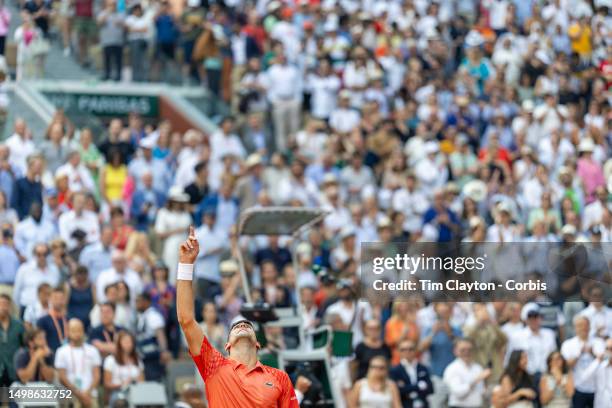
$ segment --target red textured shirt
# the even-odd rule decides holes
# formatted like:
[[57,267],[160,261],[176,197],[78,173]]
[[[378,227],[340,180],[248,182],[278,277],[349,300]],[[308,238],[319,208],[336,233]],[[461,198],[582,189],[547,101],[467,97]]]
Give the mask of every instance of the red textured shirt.
[[299,408],[298,402],[291,382],[287,374],[283,371],[263,365],[258,361],[255,367],[250,370],[243,364],[225,357],[209,344],[208,338],[204,337],[199,355],[190,354],[200,373],[205,383],[209,408]]

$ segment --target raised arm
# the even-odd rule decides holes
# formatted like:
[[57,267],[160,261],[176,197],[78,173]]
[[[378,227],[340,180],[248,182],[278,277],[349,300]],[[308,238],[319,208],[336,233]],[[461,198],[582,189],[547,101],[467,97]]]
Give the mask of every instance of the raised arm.
[[178,321],[185,335],[188,346],[192,355],[199,355],[204,337],[204,333],[195,320],[194,303],[192,281],[193,265],[199,252],[199,246],[193,226],[190,225],[188,239],[179,246],[179,263],[177,275],[177,313]]

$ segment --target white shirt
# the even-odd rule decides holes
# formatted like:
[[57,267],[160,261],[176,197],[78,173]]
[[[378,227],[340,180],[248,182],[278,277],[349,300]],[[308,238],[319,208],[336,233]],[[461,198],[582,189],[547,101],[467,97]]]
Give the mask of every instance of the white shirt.
[[56,173],[65,174],[68,176],[69,190],[74,192],[81,191],[86,191],[91,192],[95,190],[95,183],[88,169],[82,164],[80,164],[75,168],[71,163],[67,163],[57,168]]
[[[135,316],[130,306],[120,303],[122,304],[116,304],[114,322],[115,326],[126,328],[131,328],[133,325]],[[100,309],[100,302],[94,306],[89,315],[90,321],[90,326],[93,327],[99,326],[101,324]]]
[[425,194],[433,193],[433,190],[444,185],[448,179],[448,170],[446,165],[441,165],[436,157],[433,160],[428,157],[423,157],[417,164],[415,168],[415,174],[420,183]]
[[164,328],[165,324],[163,316],[153,307],[150,307],[142,313],[139,313],[137,317],[137,331],[139,338],[151,338],[156,336],[156,331],[159,329]]
[[584,230],[588,230],[591,226],[600,225],[604,211],[604,207],[600,201],[597,200],[585,206],[583,216],[583,221],[582,225]]
[[16,133],[7,139],[5,143],[9,148],[10,152],[9,159],[10,164],[14,166],[19,170],[21,174],[25,174],[27,169],[27,157],[35,152],[35,146],[32,140],[28,139],[24,139]]
[[510,350],[524,350],[528,356],[528,362],[527,371],[532,375],[538,372],[543,373],[547,371],[547,365],[546,360],[549,354],[557,349],[555,335],[552,330],[545,328],[540,328],[538,333],[534,333],[529,327],[525,327],[524,329],[517,333],[514,337],[510,339]]
[[[146,40],[148,37],[148,33],[150,24],[148,20],[145,15],[138,17],[134,15],[130,15],[125,19],[125,24],[128,29],[127,37],[129,41],[136,40]],[[148,30],[140,32],[132,32],[129,30],[141,30],[146,29]]]
[[334,75],[323,77],[316,75],[310,75],[308,83],[312,93],[311,100],[312,107],[311,112],[314,117],[321,119],[325,119],[329,117],[336,105],[337,93],[341,85],[340,79]]
[[449,406],[466,407],[477,407],[482,405],[485,388],[484,381],[481,381],[471,389],[470,386],[478,376],[482,373],[483,369],[479,364],[472,362],[469,366],[462,360],[457,358],[450,364],[446,368],[443,375],[443,381],[449,388]]
[[40,301],[37,301],[28,305],[25,310],[23,318],[24,322],[30,323],[33,326],[35,326],[37,321],[42,317],[46,316],[49,310],[44,308]]
[[491,0],[489,8],[490,14],[490,24],[492,29],[497,30],[506,28],[507,24],[507,19],[509,2],[505,0]]
[[33,248],[39,243],[47,243],[54,239],[57,235],[57,231],[52,223],[42,219],[40,223],[36,223],[32,217],[28,217],[21,222],[20,221],[15,229],[14,240],[16,249],[26,258],[32,258]]
[[221,255],[223,251],[229,248],[229,243],[226,231],[219,228],[210,228],[204,224],[194,231],[200,246],[200,251],[196,260],[195,271],[194,273],[197,278],[204,278],[210,281],[220,283],[219,264],[221,260]]
[[410,383],[413,385],[417,384],[417,378],[418,380],[417,371],[417,362],[416,360],[411,363],[404,359],[401,359],[400,363],[401,363],[405,370],[410,380]]
[[594,408],[609,408],[612,400],[612,365],[609,359],[604,361],[594,360],[585,373],[585,376],[594,377],[595,385],[595,395]]
[[302,92],[302,83],[300,74],[297,68],[291,65],[285,64],[286,65],[273,64],[266,72],[267,95],[270,102],[273,103],[295,100],[300,100]]
[[129,289],[131,302],[133,303],[138,295],[143,291],[143,283],[139,274],[130,269],[126,269],[123,274],[118,273],[115,268],[110,268],[100,273],[96,281],[97,300],[101,303],[106,301],[104,290],[108,285],[122,281],[126,283]]
[[85,390],[92,386],[93,378],[93,370],[97,370],[101,363],[101,358],[97,349],[90,344],[84,343],[79,347],[75,347],[70,344],[64,345],[57,349],[55,357],[55,368],[60,369],[65,369],[68,381],[77,386],[78,390]]
[[56,287],[60,281],[60,275],[59,271],[55,265],[47,264],[46,270],[42,270],[37,266],[36,259],[32,261],[22,264],[17,271],[13,291],[14,300],[16,304],[24,307],[37,302],[37,291],[40,284],[47,283],[52,287]]
[[210,139],[211,151],[211,161],[220,161],[226,155],[231,154],[240,158],[244,158],[246,156],[246,152],[240,138],[234,134],[226,135],[219,131],[212,134]]
[[330,116],[329,123],[332,128],[337,131],[343,133],[347,133],[351,131],[359,125],[360,119],[360,114],[356,110],[348,108],[338,108],[333,111]]
[[588,318],[590,322],[590,335],[592,336],[596,335],[601,337],[612,336],[612,308],[604,306],[598,310],[592,305],[589,306],[579,313],[579,314]]
[[337,301],[328,307],[325,315],[338,314],[345,325],[349,325],[349,330],[353,331],[353,345],[354,347],[361,342],[363,338],[362,323],[372,318],[372,312],[371,305],[368,303],[356,301],[351,304],[351,307],[346,307],[343,301]]
[[138,380],[140,375],[143,370],[143,365],[139,361],[137,366],[132,363],[128,365],[119,365],[114,356],[110,355],[105,358],[103,368],[105,369],[103,370],[111,373],[111,383],[114,385],[120,385],[127,381],[130,382]]
[[[578,359],[573,369],[574,382],[576,390],[585,393],[591,393],[595,392],[595,378],[591,377],[585,377],[585,373],[595,359],[593,354],[598,355],[605,351],[605,344],[603,340],[598,338],[589,338],[586,342],[575,336],[563,342],[561,349],[561,354],[565,360]],[[592,348],[592,353],[583,353],[583,349],[586,344]]]
[[58,221],[60,237],[67,243],[69,248],[74,248],[77,243],[70,235],[77,229],[80,229],[87,234],[87,242],[90,243],[98,241],[100,237],[100,229],[98,217],[94,212],[84,210],[79,217],[73,209],[61,215]]
[[402,188],[393,192],[392,202],[392,206],[395,211],[401,212],[405,215],[404,230],[413,233],[419,231],[422,225],[422,216],[427,211],[429,203],[424,194],[418,190],[409,191],[407,188]]

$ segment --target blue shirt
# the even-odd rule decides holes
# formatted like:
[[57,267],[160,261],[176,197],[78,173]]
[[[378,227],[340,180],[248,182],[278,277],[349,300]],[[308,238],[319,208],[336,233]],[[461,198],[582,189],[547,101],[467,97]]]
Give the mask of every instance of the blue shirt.
[[111,256],[111,248],[104,248],[101,242],[96,242],[90,244],[83,249],[79,257],[79,263],[87,267],[89,272],[90,282],[96,282],[98,275],[103,271],[112,267]]
[[173,19],[169,14],[163,14],[158,17],[155,22],[157,37],[157,42],[161,44],[172,44],[176,42],[177,38],[178,31]]
[[13,175],[8,171],[4,170],[0,170],[0,190],[5,194],[7,203],[11,202],[13,190],[15,179]]
[[48,345],[50,349],[54,352],[67,340],[67,327],[64,327],[64,323],[67,323],[67,319],[58,318],[57,323],[58,327],[57,328],[52,318],[49,314],[40,318],[37,322],[36,326],[41,329],[45,332]]
[[[445,224],[437,224],[438,234],[438,242],[450,242],[453,238],[453,233],[451,229]],[[425,212],[423,221],[425,225],[426,224],[434,221],[438,214],[435,208],[432,207]],[[448,216],[451,223],[459,225],[459,220],[455,214],[451,210],[447,209]]]
[[[429,347],[430,355],[430,366],[432,375],[442,377],[445,369],[455,358],[453,351],[454,345],[454,339],[450,338],[445,331],[438,331],[433,337]],[[459,338],[463,335],[459,328],[451,326],[452,331],[454,338]],[[427,327],[422,334],[422,338],[428,337],[432,332],[432,327]]]
[[0,259],[2,260],[0,263],[0,284],[14,284],[16,274],[20,264],[19,259],[16,252],[14,248],[4,244],[0,244]]

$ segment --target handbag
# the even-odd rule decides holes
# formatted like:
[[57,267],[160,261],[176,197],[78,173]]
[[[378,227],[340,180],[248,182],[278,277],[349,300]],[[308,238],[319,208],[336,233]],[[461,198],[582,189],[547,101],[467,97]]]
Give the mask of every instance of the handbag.
[[50,42],[41,35],[37,35],[30,45],[29,48],[32,55],[35,56],[43,55],[48,53],[50,49]]

